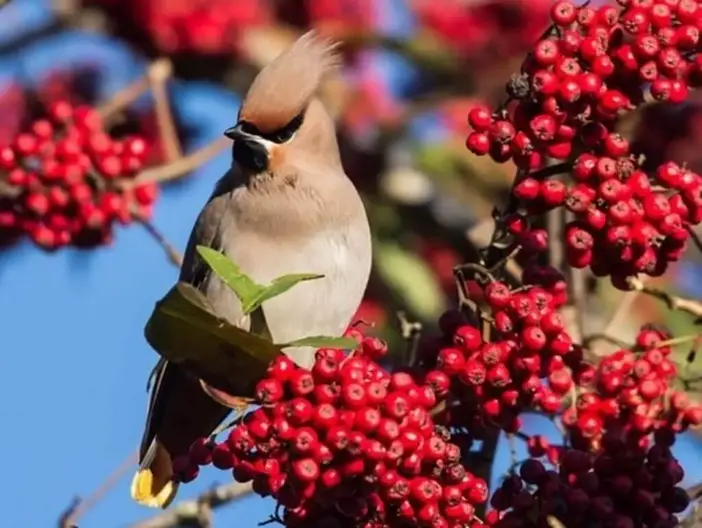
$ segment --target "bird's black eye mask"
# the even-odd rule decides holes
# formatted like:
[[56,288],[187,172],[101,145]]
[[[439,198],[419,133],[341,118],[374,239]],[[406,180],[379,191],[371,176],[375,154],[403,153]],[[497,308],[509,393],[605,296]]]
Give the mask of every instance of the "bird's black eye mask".
[[265,133],[261,131],[254,125],[246,121],[240,121],[241,130],[249,134],[257,136],[277,144],[287,143],[302,125],[304,119],[305,109],[303,111],[298,114],[284,126],[274,131]]

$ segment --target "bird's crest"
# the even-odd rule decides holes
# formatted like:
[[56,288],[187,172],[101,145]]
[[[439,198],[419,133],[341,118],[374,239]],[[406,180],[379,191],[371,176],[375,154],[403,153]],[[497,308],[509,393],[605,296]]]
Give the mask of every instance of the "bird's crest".
[[302,111],[318,90],[324,77],[339,66],[340,60],[336,52],[337,44],[320,36],[314,31],[309,31],[300,37],[297,41],[263,69],[254,80],[245,98],[240,111],[239,119],[255,125],[257,129],[263,132],[273,132],[285,126]]

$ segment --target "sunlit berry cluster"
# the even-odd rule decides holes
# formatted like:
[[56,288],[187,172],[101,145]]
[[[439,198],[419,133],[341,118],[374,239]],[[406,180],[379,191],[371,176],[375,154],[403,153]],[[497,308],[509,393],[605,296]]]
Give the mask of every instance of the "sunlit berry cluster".
[[[612,275],[614,284],[626,288],[626,277],[639,273],[662,276],[669,262],[679,259],[689,238],[688,228],[702,220],[702,176],[670,162],[662,163],[651,175],[640,170],[640,160],[616,127],[622,116],[650,100],[683,102],[690,88],[702,83],[702,61],[695,54],[702,11],[695,0],[667,1],[621,1],[622,6],[577,6],[569,0],[558,1],[551,7],[552,31],[536,44],[522,68],[522,73],[513,77],[507,87],[510,102],[495,112],[483,107],[475,107],[468,116],[473,131],[467,139],[468,148],[477,155],[488,154],[499,163],[512,159],[520,170],[512,193],[529,215],[539,215],[549,209],[562,206],[573,212],[577,218],[569,224],[566,235],[567,257],[572,267],[590,267],[597,276]],[[559,172],[568,177],[564,182],[553,177],[558,171],[541,170],[549,159],[565,161]]]
[[443,323],[445,345],[440,347],[436,353],[436,369],[450,378],[451,390],[449,400],[455,403],[448,411],[450,424],[471,423],[470,431],[475,433],[477,422],[487,422],[512,432],[520,428],[519,414],[526,408],[538,408],[548,413],[555,413],[561,409],[563,400],[574,388],[573,377],[584,368],[581,348],[573,343],[557,310],[566,302],[565,283],[561,274],[552,267],[531,266],[525,270],[525,278],[529,280],[528,285],[517,290],[500,281],[490,281],[472,292],[471,298],[485,302],[486,308],[482,318],[490,324],[490,340],[486,342],[482,333],[475,323],[469,324],[457,313],[445,316]]
[[0,148],[0,238],[6,241],[25,235],[44,249],[54,249],[69,245],[88,247],[110,242],[114,223],[128,224],[136,214],[147,218],[159,191],[155,183],[133,184],[133,179],[144,166],[149,146],[143,138],[136,136],[117,139],[107,134],[98,111],[88,106],[74,106],[64,101],[57,101],[48,106],[45,118],[34,120],[25,131],[17,134],[10,145]]
[[581,450],[569,449],[561,451],[557,468],[549,469],[540,460],[533,458],[523,462],[518,473],[506,478],[491,499],[492,511],[486,516],[486,524],[501,528],[526,528],[552,525],[547,518],[553,517],[569,528],[596,526],[610,526],[620,528],[636,528],[645,527],[672,528],[679,525],[676,516],[687,508],[689,501],[686,491],[680,485],[684,475],[684,470],[670,451],[676,437],[668,431],[657,434],[653,445],[649,449],[627,442],[622,434],[610,430],[603,439],[602,451],[594,456]]
[[472,520],[476,506],[488,499],[487,483],[468,472],[461,463],[461,448],[451,441],[449,430],[434,423],[431,414],[438,402],[434,389],[406,372],[389,373],[374,361],[386,348],[378,339],[365,338],[357,352],[349,356],[336,349],[321,349],[312,370],[299,368],[287,357],[280,357],[270,365],[267,377],[257,384],[256,394],[261,407],[246,416],[242,423],[234,427],[224,442],[215,444],[199,441],[192,446],[189,456],[175,461],[176,471],[184,482],[197,476],[198,466],[212,461],[219,468],[233,470],[234,478],[241,482],[253,481],[254,491],[263,496],[272,496],[284,508],[282,518],[286,526],[303,526],[331,515],[339,515],[355,526],[377,528],[411,525],[438,527],[462,526]]
[[620,428],[634,442],[639,441],[643,446],[647,445],[651,432],[662,430],[677,433],[702,423],[702,406],[691,403],[685,392],[673,390],[672,385],[677,375],[677,367],[670,357],[673,349],[664,342],[671,336],[657,329],[645,327],[638,334],[635,350],[621,349],[603,358],[596,367],[583,371],[576,381],[580,390],[575,406],[564,411],[562,418],[564,425],[570,430],[572,444],[587,449],[598,445],[604,433],[612,428]]

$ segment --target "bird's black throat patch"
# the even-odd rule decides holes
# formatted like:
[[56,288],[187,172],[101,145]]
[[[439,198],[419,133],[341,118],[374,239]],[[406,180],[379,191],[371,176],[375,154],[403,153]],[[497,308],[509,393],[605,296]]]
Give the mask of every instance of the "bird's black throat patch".
[[254,140],[238,139],[234,141],[232,149],[232,154],[235,162],[244,168],[252,172],[257,173],[268,170],[269,162],[268,153],[264,145]]

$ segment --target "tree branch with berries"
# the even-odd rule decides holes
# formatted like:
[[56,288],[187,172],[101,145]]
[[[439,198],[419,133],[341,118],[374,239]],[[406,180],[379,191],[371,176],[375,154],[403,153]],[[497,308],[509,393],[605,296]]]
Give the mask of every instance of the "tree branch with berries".
[[[116,225],[142,224],[174,265],[179,266],[181,258],[178,251],[168,242],[151,221],[154,205],[159,197],[160,185],[183,177],[223,150],[227,143],[224,137],[188,155],[183,155],[165,87],[172,74],[170,62],[158,59],[150,65],[143,76],[101,104],[52,98],[41,98],[29,124],[17,133],[11,143],[0,150],[0,237],[5,244],[27,237],[43,250],[54,251],[67,246],[90,248],[108,244],[112,241]],[[158,134],[156,138],[147,138],[137,134],[114,136],[111,125],[115,118],[146,93],[152,93]]]
[[[252,482],[254,493],[275,498],[279,507],[270,519],[286,526],[320,525],[332,518],[338,525],[376,528],[408,526],[457,527],[487,525],[503,527],[561,526],[675,526],[691,500],[681,485],[684,472],[671,450],[679,434],[702,423],[702,407],[673,385],[680,376],[674,348],[690,341],[654,327],[643,326],[632,343],[622,342],[612,354],[592,357],[589,342],[579,343],[565,311],[589,301],[568,282],[573,270],[583,270],[625,292],[634,288],[654,296],[656,291],[640,285],[638,277],[659,277],[681,257],[690,240],[690,229],[702,220],[702,176],[669,160],[650,173],[616,127],[623,117],[650,99],[680,102],[695,85],[700,64],[687,53],[697,45],[697,2],[630,2],[620,7],[577,6],[566,0],[555,3],[551,12],[554,24],[524,62],[520,76],[509,83],[506,102],[494,111],[481,106],[470,110],[468,148],[499,163],[513,162],[518,169],[507,206],[495,212],[491,244],[480,249],[478,261],[455,268],[459,305],[438,320],[440,333],[422,341],[411,365],[387,357],[387,347],[355,326],[345,334],[357,343],[348,349],[326,346],[318,351],[315,365],[307,371],[281,355],[270,362],[250,395],[261,406],[245,415],[225,436],[202,439],[176,465],[181,482],[195,480],[202,464],[232,471],[236,482]],[[516,462],[496,490],[487,489],[497,436],[502,433],[527,441],[529,459]],[[522,433],[522,416],[535,411],[547,415],[562,428],[563,442],[557,445]],[[564,248],[565,262],[550,262],[549,249],[555,237]],[[544,219],[552,210],[564,211],[567,221],[559,228]],[[522,276],[507,275],[506,266],[514,260]],[[476,442],[488,447],[475,453],[469,449]]]
[[[334,525],[369,528],[416,526],[459,528],[487,525],[508,528],[551,526],[674,527],[696,495],[682,487],[684,472],[672,449],[678,436],[702,423],[702,412],[679,352],[699,343],[699,335],[677,336],[652,325],[643,326],[632,339],[612,334],[618,328],[602,327],[600,337],[613,346],[603,354],[578,322],[596,301],[594,293],[607,281],[621,291],[662,300],[672,309],[700,318],[700,302],[666,292],[646,282],[664,275],[684,254],[702,217],[702,177],[687,166],[667,160],[650,169],[619,127],[636,110],[655,102],[682,103],[702,82],[702,63],[698,57],[702,9],[696,0],[625,0],[596,8],[560,0],[551,8],[552,25],[507,84],[504,103],[495,108],[475,106],[466,117],[472,129],[465,144],[472,153],[517,169],[507,204],[495,210],[489,243],[475,245],[476,260],[454,268],[458,303],[437,321],[438,331],[422,331],[410,354],[397,353],[361,326],[352,326],[341,343],[322,337],[309,342],[319,346],[314,367],[301,369],[281,353],[287,344],[270,343],[264,331],[247,336],[221,322],[194,292],[181,285],[169,293],[150,319],[149,342],[170,361],[187,359],[206,384],[214,369],[220,374],[234,355],[246,358],[249,390],[231,395],[253,401],[258,408],[243,410],[231,427],[193,444],[188,455],[175,461],[178,479],[184,484],[197,479],[202,466],[212,465],[234,478],[225,489],[250,489],[278,503],[269,520],[289,527]],[[104,151],[91,145],[103,128],[93,111],[57,106],[0,158],[6,171],[14,223],[46,248],[75,243],[86,229],[100,233],[99,243],[107,239],[113,222],[148,218],[151,184],[192,166],[179,159],[159,168],[143,168],[138,140],[108,141]],[[220,504],[216,490],[141,524],[147,526],[208,525],[208,509]],[[526,443],[528,459],[515,461],[496,489],[489,489],[497,438],[502,434]],[[64,156],[64,151],[80,160],[80,180],[42,168],[40,180],[9,175],[49,156]],[[523,432],[523,418],[534,413],[548,416],[564,434],[560,444]],[[52,212],[61,206],[52,188],[68,191],[77,215],[76,229],[54,228]],[[156,336],[196,336],[202,347],[197,358],[188,350],[167,350]],[[589,292],[575,286],[578,272],[599,286]],[[66,135],[49,148],[40,139],[54,139],[55,129]],[[73,197],[78,185],[87,185],[84,202]],[[231,388],[242,389],[241,369]],[[66,137],[82,146],[64,145]]]

